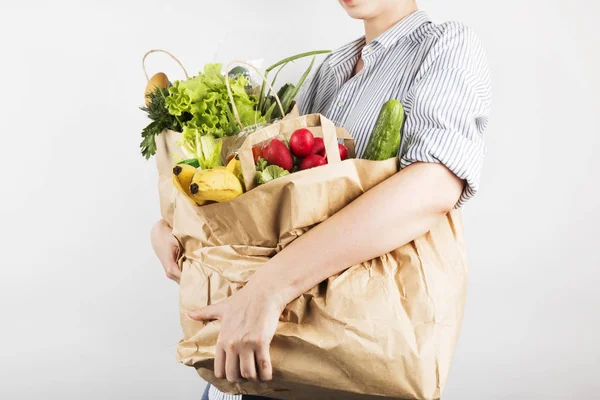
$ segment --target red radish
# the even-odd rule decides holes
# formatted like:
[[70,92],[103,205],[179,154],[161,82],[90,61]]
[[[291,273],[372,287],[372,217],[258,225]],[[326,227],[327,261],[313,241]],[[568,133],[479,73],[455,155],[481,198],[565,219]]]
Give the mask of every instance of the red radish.
[[[314,139],[315,141],[313,149],[312,154],[316,154],[322,157],[326,158],[326,152],[323,139],[318,137]],[[341,160],[344,160],[348,158],[348,149],[342,144],[338,144],[339,151]]]
[[316,154],[322,156],[320,157],[325,157],[325,149],[324,142],[322,138],[316,137],[318,138],[314,138],[314,145],[311,154]]
[[293,132],[290,139],[290,149],[293,155],[297,157],[305,157],[311,154],[315,143],[315,139],[311,131],[305,128],[301,128]]
[[299,167],[300,170],[304,170],[320,166],[328,164],[324,157],[314,154],[312,154],[303,159]]
[[263,150],[263,157],[272,165],[276,165],[288,171],[292,169],[293,163],[291,155],[287,147],[284,143],[279,140],[274,138],[269,143]]
[[342,161],[348,158],[348,149],[342,144],[338,144],[339,151],[340,155],[340,158]]

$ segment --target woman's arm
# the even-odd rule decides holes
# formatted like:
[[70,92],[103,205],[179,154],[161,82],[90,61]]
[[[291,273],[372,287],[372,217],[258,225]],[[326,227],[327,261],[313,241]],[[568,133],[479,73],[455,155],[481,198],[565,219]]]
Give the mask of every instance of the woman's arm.
[[253,290],[262,290],[277,294],[279,303],[284,306],[322,281],[354,265],[374,258],[398,248],[430,230],[457,202],[463,189],[463,182],[441,164],[429,163],[416,163],[370,190],[333,216],[300,237],[259,269],[249,283]]
[[270,380],[272,372],[268,347],[274,335],[281,312],[287,303],[325,279],[357,263],[371,259],[403,245],[430,230],[451,208],[473,196],[477,189],[484,153],[483,132],[488,124],[490,109],[490,76],[482,46],[472,31],[460,24],[451,24],[421,64],[423,68],[403,98],[407,115],[403,130],[403,151],[399,156],[403,170],[378,185],[336,214],[297,239],[258,270],[245,287],[222,302],[189,313],[189,317],[200,320],[221,319],[221,329],[216,347],[215,376],[235,382],[242,378]]
[[152,246],[164,269],[167,277],[177,283],[179,283],[181,275],[177,261],[180,250],[178,240],[172,235],[172,229],[164,219],[160,219],[153,227],[151,231],[151,240]]
[[244,288],[222,302],[188,313],[190,317],[197,320],[221,319],[222,325],[216,348],[215,376],[237,382],[243,378],[250,379],[271,380],[272,374],[269,347],[282,311],[288,303],[320,282],[360,262],[375,258],[407,243],[430,230],[457,203],[463,188],[463,182],[443,165],[432,163],[415,163],[370,190],[334,215],[300,237],[261,267]]

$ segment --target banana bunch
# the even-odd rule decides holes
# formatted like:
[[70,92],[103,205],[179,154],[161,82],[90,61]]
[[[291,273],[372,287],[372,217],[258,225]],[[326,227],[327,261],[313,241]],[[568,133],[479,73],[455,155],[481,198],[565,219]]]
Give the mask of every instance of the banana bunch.
[[240,171],[240,161],[234,158],[230,161],[226,167],[216,167],[211,169],[199,170],[192,165],[184,164],[178,164],[173,169],[172,178],[174,186],[194,204],[200,206],[210,202],[224,202],[232,200],[243,193],[243,188],[241,183],[237,176]]

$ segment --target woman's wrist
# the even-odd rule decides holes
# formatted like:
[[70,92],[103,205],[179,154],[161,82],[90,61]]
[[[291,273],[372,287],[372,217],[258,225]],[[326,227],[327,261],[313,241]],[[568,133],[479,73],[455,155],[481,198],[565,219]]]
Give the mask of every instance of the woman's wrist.
[[247,283],[246,288],[258,296],[262,296],[272,302],[283,311],[287,305],[302,293],[295,294],[297,291],[293,283],[281,276],[282,269],[277,267],[272,263],[276,260],[272,259],[257,271]]

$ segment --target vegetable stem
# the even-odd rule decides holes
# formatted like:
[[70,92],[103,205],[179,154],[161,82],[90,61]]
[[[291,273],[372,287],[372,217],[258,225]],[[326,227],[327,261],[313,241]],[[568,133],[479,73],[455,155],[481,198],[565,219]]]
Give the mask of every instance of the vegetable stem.
[[314,56],[316,55],[329,53],[332,51],[328,50],[316,50],[318,51],[314,51],[302,53],[283,59],[267,68],[265,71],[267,73],[269,72],[280,65],[299,59],[310,56]]
[[[291,56],[277,62],[266,69],[264,74],[265,80],[267,77],[269,72],[276,68],[280,66],[299,59],[310,56],[317,56],[315,55],[330,53],[330,50],[315,50],[317,51],[312,51],[298,54]],[[259,100],[259,110],[262,110],[264,102],[266,97],[264,93],[265,91],[265,82],[263,81],[261,85]]]
[[[271,83],[271,87],[274,87],[276,80],[279,74],[282,70],[287,64],[288,63],[285,63],[281,65],[275,74],[275,75]],[[265,100],[270,95],[271,91],[270,87],[269,89],[265,96],[264,95]],[[267,110],[262,110],[265,106],[263,103],[261,110],[267,112],[265,111]],[[261,99],[262,101],[262,96]],[[260,108],[260,103],[259,106]]]
[[293,86],[289,89],[289,93],[285,93],[285,100],[282,100],[284,109],[287,113],[287,111],[298,93],[301,87],[307,78],[311,71],[314,65],[317,56],[313,56],[311,63],[300,79],[295,87]]

